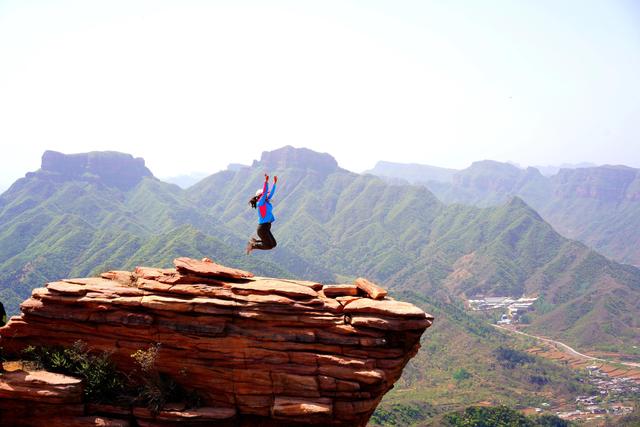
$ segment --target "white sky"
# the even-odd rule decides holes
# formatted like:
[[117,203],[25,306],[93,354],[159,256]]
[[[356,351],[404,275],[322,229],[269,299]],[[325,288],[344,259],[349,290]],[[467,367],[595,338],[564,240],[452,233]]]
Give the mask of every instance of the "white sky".
[[232,162],[249,163],[263,152],[289,144],[332,154],[341,166],[358,172],[373,166],[377,160],[420,163],[460,168],[480,159],[510,160],[525,165],[589,162],[640,165],[640,3],[633,0],[585,1],[372,1],[169,1],[103,0],[56,1],[0,0],[0,142],[4,150],[0,160],[0,190],[39,165],[42,152],[49,149],[70,153],[113,149],[144,157],[156,177],[173,176],[194,171],[215,172]]

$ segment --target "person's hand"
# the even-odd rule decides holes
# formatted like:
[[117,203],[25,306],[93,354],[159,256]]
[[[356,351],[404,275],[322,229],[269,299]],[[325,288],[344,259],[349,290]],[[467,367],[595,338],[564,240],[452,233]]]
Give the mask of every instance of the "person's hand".
[[268,182],[269,178],[269,175],[267,174],[265,174],[265,182]]
[[274,176],[274,183],[277,183],[278,177],[276,176]]

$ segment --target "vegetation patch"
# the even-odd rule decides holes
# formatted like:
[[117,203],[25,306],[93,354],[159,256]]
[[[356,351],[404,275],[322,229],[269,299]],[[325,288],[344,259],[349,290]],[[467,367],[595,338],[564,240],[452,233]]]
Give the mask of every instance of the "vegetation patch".
[[372,416],[371,421],[371,425],[398,426],[407,426],[412,425],[418,422],[424,421],[434,416],[436,413],[432,406],[423,402],[408,402],[410,403],[394,404],[384,408],[378,407]]
[[504,367],[508,369],[512,369],[525,364],[532,363],[536,360],[533,357],[526,353],[515,349],[503,346],[499,346],[495,351],[496,358],[500,364]]
[[138,369],[134,374],[137,378],[138,389],[136,402],[143,404],[150,409],[152,413],[157,414],[164,406],[167,402],[183,402],[189,407],[195,407],[200,406],[201,400],[198,394],[194,391],[189,391],[180,386],[173,378],[165,373],[159,372],[156,366],[157,359],[161,346],[158,342],[144,350],[138,350],[130,356],[136,361]]
[[87,347],[83,341],[77,341],[70,348],[58,347],[39,347],[29,346],[22,352],[25,358],[33,363],[37,368],[81,378],[84,382],[84,395],[86,400],[92,402],[113,402],[124,393],[127,377],[117,370],[115,365],[111,360],[109,352],[96,352]]
[[451,413],[444,416],[442,425],[448,427],[566,427],[570,426],[569,422],[565,421],[554,415],[545,415],[533,417],[528,417],[516,411],[505,406],[491,407],[474,407],[467,407],[464,411],[460,412]]
[[161,344],[155,344],[146,349],[137,351],[130,356],[136,361],[137,368],[131,372],[121,372],[112,361],[110,352],[94,351],[81,341],[77,341],[70,347],[29,346],[23,352],[24,359],[30,363],[33,369],[41,369],[80,378],[84,381],[84,399],[88,402],[122,404],[140,404],[145,406],[155,415],[169,402],[184,402],[188,408],[201,406],[201,397],[194,391],[183,388],[170,375],[158,371],[156,363]]
[[452,377],[458,384],[467,379],[471,378],[472,375],[465,369],[463,368],[459,368],[453,373]]

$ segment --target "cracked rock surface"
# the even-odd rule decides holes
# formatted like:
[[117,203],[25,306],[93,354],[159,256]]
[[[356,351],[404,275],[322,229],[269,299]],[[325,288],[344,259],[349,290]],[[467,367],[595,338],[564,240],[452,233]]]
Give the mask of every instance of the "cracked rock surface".
[[[112,360],[124,371],[134,369],[131,353],[157,343],[161,344],[156,364],[159,371],[167,373],[186,388],[196,390],[203,399],[203,408],[181,411],[167,407],[154,417],[140,407],[127,414],[140,425],[201,425],[240,425],[293,426],[297,425],[364,426],[382,398],[400,376],[405,365],[417,353],[421,335],[434,319],[413,304],[394,300],[380,287],[364,279],[358,279],[352,284],[324,285],[316,282],[257,277],[248,272],[222,266],[208,260],[177,258],[174,269],[139,267],[133,272],[109,271],[99,277],[61,280],[33,290],[32,296],[21,305],[22,313],[0,329],[0,345],[6,354],[17,355],[28,345],[70,345],[82,339],[91,349],[113,351]],[[29,400],[24,383],[14,396],[0,384],[0,406],[5,399]],[[66,401],[53,399],[48,405]],[[74,390],[73,403],[79,403]]]

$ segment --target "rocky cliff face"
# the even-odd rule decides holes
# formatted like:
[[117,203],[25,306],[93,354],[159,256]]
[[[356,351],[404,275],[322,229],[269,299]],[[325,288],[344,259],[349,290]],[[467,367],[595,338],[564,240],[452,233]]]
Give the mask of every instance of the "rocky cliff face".
[[[133,418],[138,425],[200,425],[293,426],[297,425],[364,426],[383,396],[400,376],[405,365],[418,350],[420,337],[434,319],[412,304],[393,300],[374,284],[362,279],[343,285],[324,285],[313,282],[255,277],[250,273],[224,267],[208,261],[177,258],[175,270],[139,267],[133,272],[112,271],[95,278],[70,279],[50,283],[33,291],[32,297],[21,305],[22,313],[0,329],[0,345],[7,354],[17,356],[28,345],[70,345],[79,338],[95,349],[113,351],[113,359],[122,370],[132,369],[131,353],[157,343],[161,344],[156,364],[159,371],[172,375],[182,386],[198,391],[205,407],[190,411],[166,409],[154,417],[141,408],[105,411],[115,425]],[[9,400],[37,406],[38,392],[17,394],[11,392],[13,381],[25,381],[24,375],[15,380],[3,374],[0,378],[0,408]],[[66,419],[72,425],[79,417],[95,416],[88,407],[78,412],[77,390],[71,390],[72,398],[57,400],[75,408]],[[12,414],[5,412],[0,421],[9,422]]]
[[[458,172],[453,176],[452,184],[444,190],[438,187],[433,188],[445,201],[467,202],[471,201],[479,205],[482,198],[489,198],[490,204],[500,204],[510,195],[518,195],[524,197],[533,206],[539,208],[550,203],[555,204],[565,199],[569,200],[577,198],[591,199],[606,202],[640,201],[640,170],[624,166],[605,165],[596,167],[587,167],[560,169],[554,176],[544,177],[536,168],[530,167],[524,170],[510,164],[493,161],[474,162],[469,168]],[[457,194],[462,200],[454,199]]]
[[145,165],[144,158],[135,158],[129,154],[114,152],[94,152],[69,155],[53,151],[46,151],[42,157],[41,170],[35,173],[58,180],[83,179],[91,181],[99,181],[106,185],[125,190],[133,187],[145,177],[153,177],[152,173]]
[[589,198],[607,202],[621,202],[625,200],[634,201],[640,200],[640,170],[624,166],[614,166],[607,165],[598,167],[574,169],[561,169],[558,174],[552,177],[556,197],[567,197],[576,196],[582,198]]
[[295,148],[291,146],[287,146],[270,152],[263,152],[260,161],[255,161],[252,167],[260,166],[264,167],[266,171],[274,171],[279,169],[294,168],[301,168],[315,170],[324,174],[328,174],[339,170],[337,162],[330,154],[324,153],[320,153],[304,148]]
[[514,193],[529,181],[545,180],[537,169],[533,168],[521,169],[511,164],[488,160],[474,162],[469,168],[457,172],[453,177],[453,185],[461,189],[469,190],[483,193],[492,192],[509,195]]

